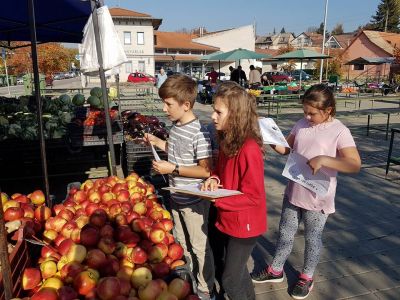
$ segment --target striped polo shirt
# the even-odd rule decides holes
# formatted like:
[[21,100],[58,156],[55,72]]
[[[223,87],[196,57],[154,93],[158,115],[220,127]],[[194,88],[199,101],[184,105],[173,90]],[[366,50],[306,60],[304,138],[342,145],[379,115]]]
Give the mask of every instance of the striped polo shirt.
[[[212,152],[209,132],[201,125],[199,120],[197,118],[187,123],[179,125],[174,124],[169,133],[168,146],[168,161],[179,166],[194,166],[198,165],[199,160],[212,157]],[[199,184],[203,182],[203,179],[175,176],[169,173],[169,184],[171,187],[175,187],[192,184]],[[195,196],[190,196],[179,193],[171,193],[171,197],[177,204],[192,204],[202,200]]]

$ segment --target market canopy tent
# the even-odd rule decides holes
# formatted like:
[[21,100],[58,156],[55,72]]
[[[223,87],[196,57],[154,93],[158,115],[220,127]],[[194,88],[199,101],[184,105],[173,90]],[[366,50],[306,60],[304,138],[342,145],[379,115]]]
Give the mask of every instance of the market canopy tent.
[[302,80],[301,75],[303,59],[304,60],[321,59],[330,58],[331,56],[316,52],[312,50],[304,49],[298,49],[300,50],[296,50],[279,55],[273,57],[273,59],[280,60],[299,60],[301,64],[300,67],[300,88],[301,86],[301,82]]
[[93,5],[92,1],[64,0],[15,0],[13,1],[3,1],[0,11],[0,40],[8,42],[15,41],[30,41],[34,78],[35,95],[37,106],[37,113],[39,129],[39,138],[45,193],[48,205],[51,206],[49,190],[45,144],[43,130],[42,109],[39,80],[39,74],[37,54],[37,42],[69,42],[80,43],[83,36],[83,29],[93,9]]
[[83,29],[91,12],[91,8],[90,1],[70,0],[15,0],[11,1],[2,1],[0,12],[0,41],[31,41],[31,32],[29,3],[33,1],[35,16],[37,42],[59,42],[80,43],[83,36]]
[[[250,50],[239,48],[226,52],[223,52],[213,53],[205,56],[200,59],[205,60],[219,61],[219,68],[220,69],[220,61],[239,61],[239,66],[240,64],[240,60],[243,59],[261,59],[270,57],[270,55],[266,54],[261,54]],[[220,74],[220,70],[219,71]]]

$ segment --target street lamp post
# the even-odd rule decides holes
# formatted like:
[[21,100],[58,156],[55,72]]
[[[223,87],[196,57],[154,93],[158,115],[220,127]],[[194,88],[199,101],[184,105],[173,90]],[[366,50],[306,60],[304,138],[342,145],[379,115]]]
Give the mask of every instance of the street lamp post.
[[[324,54],[325,43],[326,31],[326,24],[328,9],[328,0],[326,0],[325,5],[324,25],[323,28],[323,39],[322,50],[322,54]],[[320,76],[319,81],[321,84],[322,80],[323,66],[324,61],[325,60],[321,59],[320,70]]]

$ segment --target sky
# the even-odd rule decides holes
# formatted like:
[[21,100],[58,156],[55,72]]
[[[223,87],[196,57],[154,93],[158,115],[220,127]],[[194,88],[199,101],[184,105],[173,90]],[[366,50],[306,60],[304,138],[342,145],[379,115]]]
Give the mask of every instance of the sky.
[[343,25],[345,32],[350,32],[369,22],[372,15],[374,15],[381,0],[251,0],[204,0],[200,1],[186,0],[103,0],[108,7],[118,7],[148,14],[154,17],[163,19],[159,31],[176,31],[184,28],[189,30],[203,26],[208,31],[216,31],[243,26],[255,23],[257,35],[265,35],[273,32],[275,27],[277,33],[284,27],[286,32],[293,32],[296,36],[311,27],[319,27],[320,23],[324,21],[325,3],[328,1],[327,28],[330,32],[339,22]]

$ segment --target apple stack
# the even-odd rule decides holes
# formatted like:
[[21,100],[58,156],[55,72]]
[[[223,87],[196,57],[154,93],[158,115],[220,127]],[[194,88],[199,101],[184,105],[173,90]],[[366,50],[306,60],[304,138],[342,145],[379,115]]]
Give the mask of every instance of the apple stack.
[[25,269],[22,276],[22,286],[30,295],[32,300],[43,299],[59,299],[63,300],[82,299],[118,300],[181,299],[199,299],[191,292],[191,283],[181,278],[175,278],[171,281],[166,279],[172,275],[174,269],[185,264],[183,260],[183,249],[180,244],[176,243],[171,232],[173,225],[170,214],[157,200],[154,187],[133,172],[125,180],[114,176],[84,182],[79,189],[75,187],[71,188],[67,197],[63,204],[58,204],[53,207],[54,214],[46,220],[43,238],[47,245],[42,248],[37,267]]

